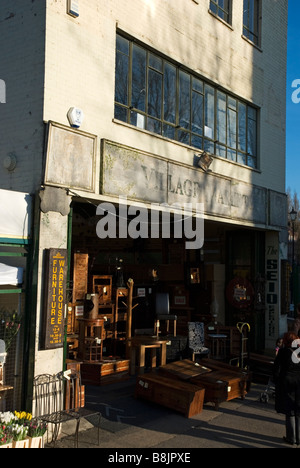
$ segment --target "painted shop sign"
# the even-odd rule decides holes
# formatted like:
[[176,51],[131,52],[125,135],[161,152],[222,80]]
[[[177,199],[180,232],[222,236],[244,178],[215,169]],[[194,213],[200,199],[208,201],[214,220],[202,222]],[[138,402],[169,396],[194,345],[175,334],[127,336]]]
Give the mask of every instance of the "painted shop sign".
[[150,154],[107,141],[102,141],[102,177],[100,190],[102,194],[114,196],[125,196],[132,199],[154,203],[167,203],[171,205],[175,203],[204,203],[205,213],[233,219],[244,220],[260,224],[267,224],[268,193],[266,189],[223,177],[205,173],[200,170],[183,166]]
[[47,150],[45,177],[46,184],[90,191],[94,191],[94,173],[95,166],[97,141],[96,136],[88,133],[53,122],[49,122],[47,140]]
[[45,303],[44,349],[52,349],[62,347],[64,344],[64,313],[66,301],[66,290],[67,268],[67,249],[48,249],[46,253]]
[[[277,339],[279,323],[278,325],[279,305],[279,251],[278,236],[274,233],[267,233],[266,236],[266,347],[269,340]],[[270,345],[273,345],[273,341],[270,341]]]

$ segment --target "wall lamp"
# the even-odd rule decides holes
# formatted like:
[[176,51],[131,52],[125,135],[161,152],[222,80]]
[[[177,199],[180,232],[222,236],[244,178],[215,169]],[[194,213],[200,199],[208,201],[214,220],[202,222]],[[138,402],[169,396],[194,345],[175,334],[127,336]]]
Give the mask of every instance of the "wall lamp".
[[199,157],[198,163],[198,167],[199,167],[206,172],[208,171],[213,161],[213,159],[209,154],[204,151]]

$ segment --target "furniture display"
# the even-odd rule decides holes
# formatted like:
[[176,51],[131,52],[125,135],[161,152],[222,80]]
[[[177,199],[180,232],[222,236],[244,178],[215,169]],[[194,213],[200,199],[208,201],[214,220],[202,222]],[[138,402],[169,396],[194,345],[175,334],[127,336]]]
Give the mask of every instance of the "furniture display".
[[201,322],[189,322],[188,325],[188,343],[189,347],[192,351],[192,359],[194,362],[195,358],[196,353],[197,354],[204,355],[208,355],[211,351],[204,345],[205,341],[204,324]]
[[139,373],[143,373],[145,369],[145,357],[146,349],[150,349],[151,353],[151,367],[152,369],[156,367],[156,352],[158,348],[160,351],[160,365],[162,366],[166,365],[166,348],[168,341],[167,339],[161,339],[153,336],[139,335],[128,339],[131,366],[130,369],[130,374],[133,375],[135,374],[136,359],[139,370]]
[[170,313],[169,293],[157,293],[155,297],[156,316],[157,320],[161,321],[165,321],[167,326],[167,335],[169,332],[169,324],[170,320],[173,321],[173,335],[176,336],[176,331],[177,315],[171,314]]
[[151,373],[139,377],[138,375],[135,388],[135,397],[144,399],[158,404],[182,413],[188,418],[192,417],[202,412],[203,408],[205,390],[197,385],[197,386],[187,382],[177,381],[162,376]]

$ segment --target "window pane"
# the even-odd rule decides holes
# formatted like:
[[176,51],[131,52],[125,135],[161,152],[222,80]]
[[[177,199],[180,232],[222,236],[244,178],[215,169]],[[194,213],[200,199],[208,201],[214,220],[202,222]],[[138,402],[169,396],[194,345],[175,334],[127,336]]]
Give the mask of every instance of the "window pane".
[[210,153],[214,154],[215,150],[214,152],[214,143],[210,141],[206,140],[204,140],[204,150]]
[[239,102],[238,107],[238,149],[242,151],[246,152],[246,105],[243,104]]
[[231,160],[232,161],[236,161],[236,151],[229,149],[227,151],[227,159]]
[[157,134],[161,134],[161,122],[155,119],[148,118],[147,125],[147,130],[151,131],[152,132]]
[[247,37],[254,43],[258,45],[259,41],[259,0],[244,0],[244,4],[243,27],[243,34]]
[[256,158],[251,156],[248,156],[247,159],[247,165],[252,168],[256,168],[257,166]]
[[224,146],[220,145],[216,145],[216,155],[220,156],[221,157],[226,158],[226,148]]
[[200,137],[193,135],[192,134],[192,138],[191,145],[197,148],[202,149],[203,141],[204,140]]
[[190,130],[190,108],[191,104],[190,99],[190,75],[184,72],[180,71],[179,84],[179,126]]
[[205,135],[209,138],[214,139],[214,90],[211,86],[205,85]]
[[237,160],[238,163],[246,165],[247,163],[247,159],[246,155],[242,153],[238,153]]
[[131,103],[132,107],[140,110],[145,111],[146,83],[146,51],[143,49],[133,44],[132,70],[132,101]]
[[162,70],[162,59],[150,53],[149,56],[149,66],[161,72]]
[[190,134],[187,132],[186,132],[179,130],[178,133],[178,141],[185,144],[189,145],[190,143]]
[[122,52],[124,54],[129,55],[129,41],[121,36],[117,35],[116,43],[116,47],[118,51]]
[[203,82],[200,80],[194,77],[192,77],[192,86],[193,90],[197,91],[201,93],[203,93]]
[[157,118],[161,118],[162,103],[162,75],[154,70],[149,69],[148,80],[148,114]]
[[210,1],[210,9],[213,13],[217,14],[217,6],[215,2],[214,1]]
[[127,109],[123,107],[116,105],[115,106],[115,115],[114,113],[115,118],[124,122],[127,122]]
[[218,92],[217,95],[217,138],[218,142],[227,144],[226,143],[226,96],[224,93]]
[[165,124],[164,126],[163,124],[163,136],[167,138],[175,140],[175,127],[170,126]]
[[119,52],[117,52],[116,59],[115,85],[115,101],[124,105],[128,105],[128,73],[129,57]]
[[164,73],[164,118],[167,122],[175,123],[176,113],[176,68],[168,63],[166,63]]
[[252,120],[253,119],[248,119],[248,132],[247,143],[248,145],[247,150],[250,155],[255,156],[256,156],[256,138],[257,140],[256,131],[256,121]]
[[203,98],[202,94],[196,93],[198,92],[193,91],[192,96],[192,131],[201,135],[203,134]]
[[136,112],[132,111],[131,110],[130,117],[130,123],[135,126],[142,129],[145,129],[145,120],[146,120],[145,116]]
[[230,4],[231,0],[211,0],[210,3],[210,9],[213,13],[217,15],[222,19],[227,22],[229,21],[229,12]]
[[228,109],[228,118],[227,137],[227,144],[232,148],[236,148],[236,112],[230,109]]

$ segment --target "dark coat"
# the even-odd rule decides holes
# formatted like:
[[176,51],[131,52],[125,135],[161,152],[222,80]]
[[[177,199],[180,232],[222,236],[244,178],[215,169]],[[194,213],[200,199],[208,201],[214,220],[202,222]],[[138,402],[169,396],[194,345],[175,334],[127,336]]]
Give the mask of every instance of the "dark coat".
[[297,363],[293,362],[293,353],[296,349],[288,348],[284,348],[279,350],[274,363],[274,371],[273,376],[276,390],[275,395],[275,408],[278,413],[282,413],[289,416],[300,415],[300,353],[299,355],[299,359],[295,359]]

